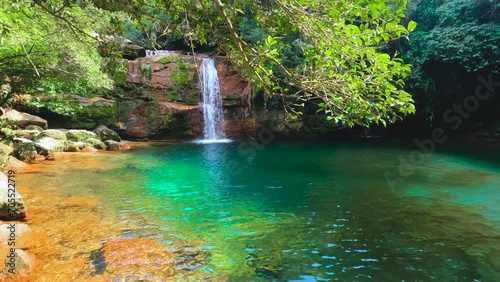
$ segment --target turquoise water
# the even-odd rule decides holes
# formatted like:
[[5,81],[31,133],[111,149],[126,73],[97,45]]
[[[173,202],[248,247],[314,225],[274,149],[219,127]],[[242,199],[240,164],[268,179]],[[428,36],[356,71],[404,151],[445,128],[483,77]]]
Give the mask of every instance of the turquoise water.
[[202,251],[204,256],[203,262],[187,264],[179,269],[178,274],[190,272],[206,279],[236,281],[493,281],[500,277],[500,165],[497,161],[500,151],[489,150],[484,154],[470,153],[481,149],[469,148],[466,155],[463,149],[431,154],[400,184],[390,187],[384,175],[398,174],[399,156],[407,157],[414,148],[364,144],[269,144],[253,152],[243,151],[239,142],[222,144],[177,143],[138,149],[109,156],[110,161],[119,162],[119,168],[95,172],[87,172],[89,176],[107,179],[94,188],[94,194],[122,221],[124,237],[148,237],[161,243],[173,251],[184,246]]

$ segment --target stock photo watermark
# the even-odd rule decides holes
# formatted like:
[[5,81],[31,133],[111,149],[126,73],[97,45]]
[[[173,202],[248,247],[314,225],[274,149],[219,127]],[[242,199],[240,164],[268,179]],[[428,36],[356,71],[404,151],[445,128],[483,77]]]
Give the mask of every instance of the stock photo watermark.
[[[240,142],[237,147],[237,151],[239,155],[244,156],[249,160],[254,159],[257,155],[257,154],[265,149],[266,145],[271,143],[275,138],[275,132],[279,131],[278,125],[275,120],[270,120],[269,127],[263,127],[258,130],[255,138],[250,137],[245,141]],[[228,174],[231,176],[235,176],[243,172],[242,163],[235,160],[233,160],[228,163]]]
[[[5,260],[5,266],[8,273],[15,274],[16,272],[17,257],[16,252],[16,223],[11,223],[5,227],[8,231],[8,239],[7,244],[10,248],[9,247],[8,253]],[[7,208],[9,216],[13,220],[17,217],[15,216],[16,198],[16,189],[15,172],[9,169],[7,177],[7,187],[5,187],[7,190]]]
[[[405,182],[407,178],[411,177],[415,172],[417,166],[423,164],[429,156],[435,152],[437,146],[447,141],[449,136],[443,128],[434,128],[429,138],[422,139],[415,139],[414,142],[417,148],[409,153],[406,157],[401,155],[398,156],[399,164],[396,170],[389,170],[384,173],[385,181],[392,191],[396,186]],[[443,121],[447,124],[454,130],[458,130],[462,125],[464,120],[470,118],[471,114],[480,108],[481,103],[494,96],[496,89],[500,87],[500,81],[494,81],[491,73],[486,80],[483,76],[478,77],[479,83],[476,88],[474,94],[466,97],[461,104],[455,104],[443,113]]]

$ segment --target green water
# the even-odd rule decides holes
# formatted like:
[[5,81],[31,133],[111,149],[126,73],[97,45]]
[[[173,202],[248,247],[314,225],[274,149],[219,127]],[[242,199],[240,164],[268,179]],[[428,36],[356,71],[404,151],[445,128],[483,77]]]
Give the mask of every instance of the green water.
[[188,265],[184,268],[207,278],[226,277],[230,281],[494,281],[500,276],[500,164],[496,161],[500,155],[498,150],[489,150],[478,156],[479,148],[453,150],[428,156],[402,184],[389,187],[384,176],[387,172],[396,173],[400,156],[407,157],[413,148],[363,144],[269,144],[251,156],[240,153],[238,141],[227,144],[205,144],[179,143],[140,149],[109,156],[110,161],[120,162],[120,168],[96,172],[87,172],[89,176],[103,179],[93,192],[124,223],[123,237],[151,237],[174,251],[182,243],[203,250],[208,254],[203,265]]

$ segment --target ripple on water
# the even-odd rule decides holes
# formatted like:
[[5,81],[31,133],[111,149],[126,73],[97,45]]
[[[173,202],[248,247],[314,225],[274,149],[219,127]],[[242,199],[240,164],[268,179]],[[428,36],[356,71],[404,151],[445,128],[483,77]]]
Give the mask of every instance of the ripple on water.
[[[474,163],[454,162],[451,157],[438,162],[431,159],[421,167],[416,176],[394,191],[388,190],[382,175],[392,165],[386,160],[405,153],[395,149],[306,146],[284,148],[270,144],[252,160],[239,155],[234,145],[215,144],[199,146],[171,144],[167,146],[118,154],[89,155],[89,160],[81,165],[69,163],[59,166],[55,163],[41,169],[58,177],[44,177],[43,173],[26,174],[20,181],[37,188],[37,196],[43,197],[29,206],[34,215],[32,229],[58,235],[53,238],[45,238],[43,242],[52,247],[35,246],[32,251],[54,270],[71,260],[62,270],[73,274],[94,264],[99,272],[99,251],[103,242],[112,238],[145,239],[171,247],[170,251],[177,256],[193,256],[196,250],[204,250],[207,259],[182,263],[173,267],[178,281],[188,281],[189,274],[231,281],[319,281],[331,279],[346,281],[373,279],[377,281],[430,280],[448,281],[457,278],[469,281],[498,277],[500,266],[497,258],[500,251],[499,230],[485,214],[498,214],[491,199],[498,199],[499,172],[490,168],[475,167]],[[242,172],[234,177],[226,173],[232,160],[241,166]],[[91,194],[94,202],[70,198],[78,196],[86,197]],[[189,242],[192,248],[183,249],[182,255],[176,251]],[[162,256],[151,255],[152,261]],[[55,272],[44,277],[55,277]]]

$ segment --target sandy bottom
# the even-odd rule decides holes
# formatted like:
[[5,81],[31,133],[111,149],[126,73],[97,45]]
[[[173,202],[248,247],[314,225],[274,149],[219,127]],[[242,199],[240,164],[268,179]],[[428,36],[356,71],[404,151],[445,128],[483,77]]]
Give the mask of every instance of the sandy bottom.
[[[30,273],[16,278],[0,273],[0,281],[52,281],[136,281],[140,280],[173,281],[172,254],[150,240],[142,238],[135,238],[126,239],[120,238],[120,225],[114,225],[112,220],[106,218],[106,207],[98,204],[98,200],[93,196],[91,190],[81,189],[72,195],[65,194],[58,186],[64,179],[60,177],[70,170],[74,169],[83,170],[98,168],[113,169],[113,165],[109,161],[109,154],[120,154],[120,152],[99,152],[95,153],[64,153],[55,161],[43,161],[32,164],[21,173],[16,174],[18,189],[24,200],[29,214],[24,223],[28,224],[32,230],[16,241],[16,248],[24,250],[33,258],[33,268]],[[97,249],[106,254],[107,270],[101,273],[92,261]],[[71,181],[86,183],[83,187],[91,187],[93,180],[81,178]],[[3,258],[7,252],[8,247],[3,245],[0,249]],[[147,146],[144,144],[134,144],[134,146]]]

